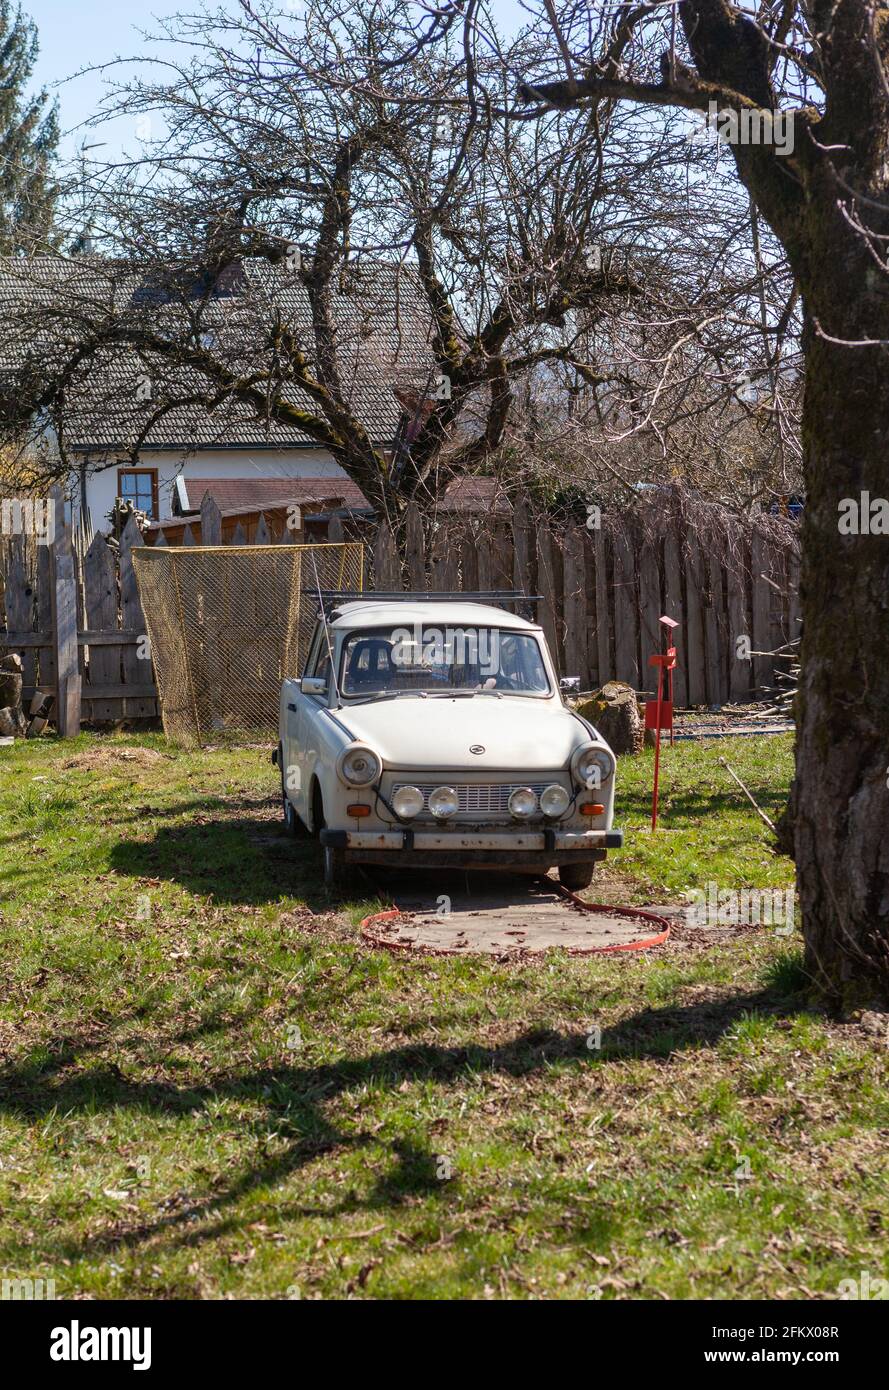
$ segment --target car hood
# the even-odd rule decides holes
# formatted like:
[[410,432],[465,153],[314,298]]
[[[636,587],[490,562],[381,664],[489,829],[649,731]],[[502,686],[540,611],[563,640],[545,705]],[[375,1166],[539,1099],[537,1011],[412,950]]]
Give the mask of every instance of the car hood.
[[555,770],[567,765],[575,748],[589,741],[588,729],[558,700],[506,696],[500,699],[483,695],[450,699],[445,697],[423,698],[408,696],[350,707],[335,711],[336,720],[351,731],[355,739],[368,744],[381,755],[386,765],[392,768],[490,770]]

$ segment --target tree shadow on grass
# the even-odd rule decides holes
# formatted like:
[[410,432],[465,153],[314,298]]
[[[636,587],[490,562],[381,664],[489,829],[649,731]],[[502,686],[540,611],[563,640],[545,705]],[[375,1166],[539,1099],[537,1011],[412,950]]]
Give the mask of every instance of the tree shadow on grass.
[[[52,1112],[69,1115],[127,1108],[157,1117],[177,1117],[228,1100],[259,1103],[263,1114],[247,1125],[258,1139],[273,1131],[286,1142],[284,1150],[247,1166],[223,1188],[214,1187],[203,1197],[191,1198],[157,1218],[63,1244],[68,1258],[78,1258],[166,1239],[181,1246],[195,1246],[244,1227],[237,1205],[254,1190],[281,1185],[322,1153],[357,1149],[381,1142],[376,1132],[344,1132],[325,1112],[336,1097],[370,1087],[394,1094],[407,1083],[434,1083],[445,1088],[473,1080],[486,1071],[517,1079],[548,1069],[596,1070],[629,1059],[665,1059],[688,1050],[712,1046],[747,1013],[788,1015],[803,1007],[772,989],[677,1007],[647,1008],[602,1032],[601,1049],[590,1051],[587,1032],[567,1033],[535,1028],[496,1046],[419,1044],[313,1066],[270,1066],[220,1073],[195,1086],[129,1080],[113,1060],[70,1075],[70,1066],[91,1044],[74,1036],[57,1040],[39,1061],[6,1068],[0,1076],[0,1110],[35,1120]],[[391,1144],[396,1168],[378,1181],[368,1197],[347,1193],[341,1204],[314,1210],[298,1203],[277,1205],[277,1218],[332,1217],[344,1212],[392,1209],[416,1196],[434,1193],[445,1200],[451,1187],[442,1180],[437,1154],[419,1143],[415,1133],[396,1137]]]
[[214,818],[210,815],[198,823],[160,825],[150,839],[121,839],[113,846],[109,860],[116,873],[136,878],[159,878],[175,883],[197,896],[212,894],[216,904],[259,906],[297,895],[316,910],[329,911],[351,897],[324,890],[321,880],[321,855],[315,841],[294,839],[286,833],[281,822],[271,818],[246,814],[238,817]]

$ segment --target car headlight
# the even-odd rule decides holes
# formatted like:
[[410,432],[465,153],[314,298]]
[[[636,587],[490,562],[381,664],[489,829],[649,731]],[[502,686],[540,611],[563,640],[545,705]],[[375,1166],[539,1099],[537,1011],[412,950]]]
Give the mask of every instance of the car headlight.
[[569,806],[571,799],[568,792],[561,786],[557,784],[551,784],[540,795],[540,808],[546,816],[555,818],[563,815]]
[[527,819],[537,811],[537,795],[529,788],[517,788],[510,796],[508,802],[508,809],[513,816],[520,819]]
[[600,788],[613,774],[616,766],[614,758],[610,751],[597,745],[585,745],[576,751],[572,758],[571,768],[575,780],[588,790]]
[[415,786],[402,786],[394,794],[392,800],[392,806],[398,816],[404,818],[414,818],[422,811],[424,803],[423,793]]
[[357,745],[349,748],[340,756],[338,764],[338,774],[347,785],[364,787],[372,784],[379,776],[382,770],[382,763],[380,757],[366,746]]
[[457,812],[459,805],[457,793],[453,787],[441,786],[430,793],[428,801],[429,809],[432,815],[439,819],[444,819],[453,815]]

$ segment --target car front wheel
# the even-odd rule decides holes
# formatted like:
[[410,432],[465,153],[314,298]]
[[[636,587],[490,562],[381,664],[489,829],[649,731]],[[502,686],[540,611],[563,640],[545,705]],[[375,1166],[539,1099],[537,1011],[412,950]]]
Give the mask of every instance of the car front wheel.
[[561,886],[572,892],[578,892],[589,887],[594,875],[594,865],[590,863],[561,865],[558,870],[559,880]]
[[281,792],[284,821],[286,833],[295,838],[305,838],[310,834],[297,814],[285,788],[285,771],[283,763],[283,755],[279,747],[279,753],[278,758],[281,771]]

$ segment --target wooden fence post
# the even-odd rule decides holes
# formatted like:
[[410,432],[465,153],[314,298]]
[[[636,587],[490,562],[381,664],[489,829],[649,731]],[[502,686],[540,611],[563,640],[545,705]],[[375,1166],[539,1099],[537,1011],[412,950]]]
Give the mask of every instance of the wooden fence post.
[[[144,539],[132,514],[128,519],[120,538],[119,559],[121,619],[122,629],[146,637],[145,648],[147,654],[147,629],[132,558],[133,550],[144,545]],[[136,686],[149,684],[152,678],[153,666],[148,654],[140,656],[141,647],[138,643],[125,645],[122,654],[122,672],[125,684]],[[158,711],[158,703],[155,699],[143,696],[135,697],[126,696],[124,702],[124,718],[154,717]]]
[[635,597],[635,575],[633,551],[630,536],[622,524],[613,536],[614,570],[614,590],[615,673],[616,679],[629,683],[635,689],[639,689],[639,669],[637,653],[636,616],[638,607]]
[[600,525],[594,533],[596,604],[596,638],[598,662],[598,685],[602,686],[614,678],[615,672],[611,654],[610,631],[611,607],[608,600],[606,539],[604,531]]
[[[84,558],[85,621],[87,629],[111,634],[117,626],[118,612],[117,580],[115,558],[103,535],[97,532]],[[89,673],[91,686],[119,685],[121,681],[120,648],[102,645],[90,646]],[[122,703],[120,699],[90,701],[89,718],[101,722],[110,722],[122,717]],[[90,685],[84,685],[82,691],[84,700],[89,698]]]
[[[766,652],[770,649],[770,611],[772,604],[772,591],[765,575],[769,573],[768,550],[766,541],[759,527],[755,525],[751,541],[752,615],[753,651]],[[773,679],[773,665],[771,657],[766,655],[753,657],[754,694],[761,694],[761,688],[769,686]]]
[[387,523],[383,522],[378,529],[373,550],[375,588],[384,591],[400,591],[402,587],[397,551],[392,533]]
[[677,648],[677,664],[674,674],[674,700],[677,707],[684,707],[688,700],[688,655],[686,609],[683,601],[681,581],[682,577],[678,534],[675,525],[671,524],[664,534],[665,613],[680,624],[679,636],[675,644]]
[[405,526],[406,548],[406,563],[410,589],[416,591],[426,591],[425,562],[425,545],[422,519],[416,502],[411,500],[406,510]]
[[561,658],[561,647],[557,625],[557,589],[556,585],[553,536],[547,521],[541,520],[537,530],[538,579],[539,591],[543,601],[539,606],[538,620],[544,632],[558,675],[573,674],[565,672]]
[[662,652],[663,642],[659,619],[664,612],[673,617],[660,603],[660,578],[656,542],[647,539],[642,542],[639,554],[640,602],[640,679],[642,687],[648,687],[656,673],[648,665],[649,655]]
[[516,591],[528,594],[532,593],[531,554],[530,539],[531,535],[530,510],[527,495],[521,494],[514,505],[512,525],[514,552],[513,559],[513,586]]
[[563,609],[565,629],[565,675],[580,677],[581,689],[587,689],[590,675],[587,653],[590,639],[589,625],[587,619],[587,602],[583,530],[575,523],[570,523],[566,530],[563,553],[564,557],[563,576],[564,590]]
[[56,722],[61,737],[76,737],[80,731],[81,680],[78,664],[77,597],[71,532],[65,518],[63,489],[57,485],[51,491],[55,514],[55,534],[53,546],[53,636],[56,676]]
[[222,544],[222,521],[220,509],[209,491],[204,497],[201,506],[201,546],[217,546]]
[[699,538],[696,532],[686,536],[685,561],[686,591],[687,598],[686,639],[688,682],[688,701],[691,706],[706,704],[705,666],[702,603],[702,562]]

